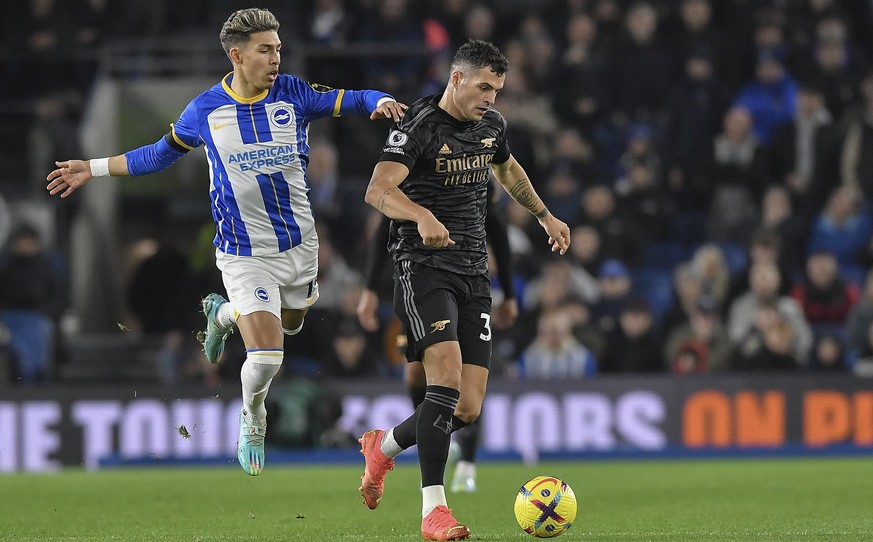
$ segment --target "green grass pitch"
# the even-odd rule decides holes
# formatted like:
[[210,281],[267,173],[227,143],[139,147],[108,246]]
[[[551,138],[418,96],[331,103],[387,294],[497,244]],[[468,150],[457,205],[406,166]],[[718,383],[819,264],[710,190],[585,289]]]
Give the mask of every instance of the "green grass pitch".
[[[22,474],[0,475],[0,541],[157,541],[420,541],[420,499],[417,464],[401,463],[386,481],[386,493],[378,510],[370,511],[362,504],[358,491],[360,466],[268,466],[261,476],[252,479],[237,468],[195,468],[189,467],[124,469],[95,472],[69,471],[45,475]],[[478,493],[448,496],[457,518],[471,526],[473,541],[534,541],[516,526],[511,508],[518,486],[536,474],[561,476],[573,487],[579,501],[579,513],[573,528],[559,539],[563,541],[873,541],[873,458],[852,458],[602,461],[548,463],[531,467],[518,464],[494,463],[479,465]]]

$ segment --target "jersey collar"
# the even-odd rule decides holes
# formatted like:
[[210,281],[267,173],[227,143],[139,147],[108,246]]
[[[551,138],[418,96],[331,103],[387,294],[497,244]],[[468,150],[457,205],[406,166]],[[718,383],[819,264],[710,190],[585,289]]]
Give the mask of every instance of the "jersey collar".
[[439,103],[443,95],[442,92],[431,96],[430,102],[436,111],[446,120],[459,127],[464,128],[471,126],[477,123],[479,121],[463,121],[456,118],[440,107]]
[[222,87],[232,99],[240,103],[247,104],[251,104],[263,99],[268,95],[270,89],[265,89],[262,93],[250,98],[245,98],[232,91],[230,82],[231,82],[233,76],[233,72],[229,72],[222,80]]

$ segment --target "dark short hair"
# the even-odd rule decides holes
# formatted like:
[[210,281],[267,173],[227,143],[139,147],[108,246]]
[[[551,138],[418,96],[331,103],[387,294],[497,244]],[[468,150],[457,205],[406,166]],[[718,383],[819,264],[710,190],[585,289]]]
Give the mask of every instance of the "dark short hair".
[[777,252],[781,251],[782,245],[782,239],[778,231],[768,228],[758,228],[752,235],[750,244],[753,245],[770,248],[776,250]]
[[482,40],[470,39],[458,49],[453,59],[452,64],[453,68],[471,67],[477,69],[489,67],[491,71],[498,75],[503,75],[508,69],[508,62],[506,58],[494,44]]

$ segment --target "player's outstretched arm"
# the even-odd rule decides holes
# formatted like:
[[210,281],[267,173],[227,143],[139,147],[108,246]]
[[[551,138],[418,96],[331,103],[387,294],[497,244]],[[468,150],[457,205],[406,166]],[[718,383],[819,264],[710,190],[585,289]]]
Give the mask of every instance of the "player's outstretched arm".
[[57,169],[52,170],[47,177],[48,184],[47,189],[52,196],[60,193],[60,198],[65,198],[77,189],[83,186],[94,177],[105,176],[129,176],[125,154],[107,158],[90,160],[86,161],[80,160],[56,161]]
[[395,220],[408,221],[413,221],[417,223],[419,233],[425,246],[442,248],[456,244],[450,237],[447,228],[427,209],[410,200],[399,188],[400,183],[409,175],[409,169],[399,162],[383,161],[376,164],[365,195],[365,201],[385,215]]
[[513,199],[534,215],[549,236],[549,242],[553,252],[559,251],[561,255],[565,254],[569,247],[570,241],[570,233],[568,225],[550,213],[534,189],[521,165],[510,155],[509,159],[501,164],[492,164],[492,169],[496,178]]

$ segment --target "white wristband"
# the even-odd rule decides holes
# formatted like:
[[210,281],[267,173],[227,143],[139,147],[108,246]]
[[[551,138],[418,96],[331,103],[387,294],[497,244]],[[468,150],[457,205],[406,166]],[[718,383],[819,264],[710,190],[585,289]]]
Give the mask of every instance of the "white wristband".
[[384,96],[378,100],[376,106],[377,108],[384,104],[384,103],[396,101],[392,96]]
[[110,175],[109,170],[109,158],[101,158],[97,159],[91,159],[89,163],[92,177],[104,177]]

